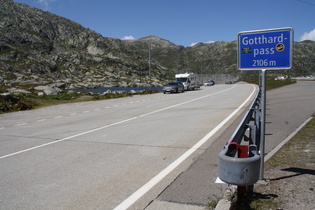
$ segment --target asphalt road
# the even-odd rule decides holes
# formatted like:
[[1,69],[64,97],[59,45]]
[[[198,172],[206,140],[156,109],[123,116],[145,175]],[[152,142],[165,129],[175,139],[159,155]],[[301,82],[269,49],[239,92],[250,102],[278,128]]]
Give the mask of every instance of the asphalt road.
[[218,85],[201,89],[178,94],[156,94],[93,102],[60,105],[36,110],[12,113],[0,115],[0,209],[115,209],[133,208],[143,209],[153,200],[203,153],[224,130],[232,122],[244,111],[254,97],[255,89],[253,85],[243,84],[234,85]]
[[[239,123],[242,119],[244,113],[229,125],[221,135],[216,138],[211,146],[192,163],[189,168],[178,176],[156,199],[151,205],[150,210],[168,203],[185,204],[192,205],[191,209],[197,209],[198,206],[204,207],[212,200],[216,200],[221,198],[227,186],[226,184],[218,184],[214,182],[217,176],[218,149],[222,148],[231,136]],[[309,81],[298,81],[296,84],[287,86],[269,91],[267,91],[266,98],[266,135],[265,139],[266,143],[265,153],[269,153],[275,147],[285,139],[293,132],[304,122],[315,113],[315,82]]]

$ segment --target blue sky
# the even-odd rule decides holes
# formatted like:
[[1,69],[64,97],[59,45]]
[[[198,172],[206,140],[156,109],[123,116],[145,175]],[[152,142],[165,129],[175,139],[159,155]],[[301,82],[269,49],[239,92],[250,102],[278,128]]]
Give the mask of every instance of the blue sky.
[[237,40],[237,36],[239,32],[244,31],[289,27],[293,28],[294,32],[294,41],[300,41],[306,39],[315,40],[315,0],[14,0],[55,14],[72,20],[103,35],[105,37],[111,37],[123,39],[137,39],[151,35],[155,35],[172,42],[177,45],[190,46],[195,43],[202,42],[225,41],[232,41]]

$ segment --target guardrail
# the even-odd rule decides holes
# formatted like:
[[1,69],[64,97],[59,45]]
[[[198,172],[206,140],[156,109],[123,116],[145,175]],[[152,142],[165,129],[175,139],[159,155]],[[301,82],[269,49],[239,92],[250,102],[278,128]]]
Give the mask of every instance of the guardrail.
[[254,184],[259,180],[260,172],[261,161],[260,148],[261,144],[262,108],[262,92],[260,87],[255,98],[245,116],[235,131],[230,139],[219,154],[218,170],[219,178],[226,183],[241,186],[249,186]]

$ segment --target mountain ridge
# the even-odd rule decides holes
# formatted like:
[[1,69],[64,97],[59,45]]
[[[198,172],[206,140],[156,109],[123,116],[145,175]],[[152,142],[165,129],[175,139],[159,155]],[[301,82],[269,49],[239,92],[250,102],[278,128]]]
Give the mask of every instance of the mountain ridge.
[[[57,82],[64,82],[70,88],[117,86],[147,86],[150,80],[149,69],[149,49],[150,49],[152,85],[161,87],[166,81],[173,80],[175,73],[190,72],[208,74],[222,74],[245,75],[249,73],[240,72],[237,68],[236,53],[237,41],[229,42],[220,41],[212,43],[199,43],[190,47],[175,44],[170,41],[154,35],[149,36],[134,40],[123,40],[116,38],[104,37],[100,34],[73,21],[11,0],[1,0],[0,15],[0,85],[7,86],[26,84],[49,84]],[[315,41],[306,41],[295,44],[294,65],[290,73],[298,75],[303,70],[305,74],[314,72],[315,60]]]

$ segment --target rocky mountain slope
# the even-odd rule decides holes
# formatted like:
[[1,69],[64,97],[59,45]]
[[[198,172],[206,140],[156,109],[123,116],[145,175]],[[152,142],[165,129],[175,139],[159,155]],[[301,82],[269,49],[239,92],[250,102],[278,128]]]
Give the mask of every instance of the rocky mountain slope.
[[[149,48],[151,48],[151,73],[153,85],[162,85],[168,80],[174,79],[174,73],[191,72],[209,74],[240,74],[236,66],[236,50],[237,42],[218,42],[206,44],[200,43],[192,47],[187,47],[176,45],[157,36],[150,36],[135,40],[123,40],[105,37],[98,33],[82,26],[72,21],[32,7],[9,0],[0,0],[0,85],[11,86],[22,85],[47,84],[59,82],[65,83],[67,88],[78,87],[123,86],[146,86],[149,82]],[[311,41],[295,43],[294,67],[291,71],[291,75],[308,74],[314,73],[315,59],[315,42]]]

